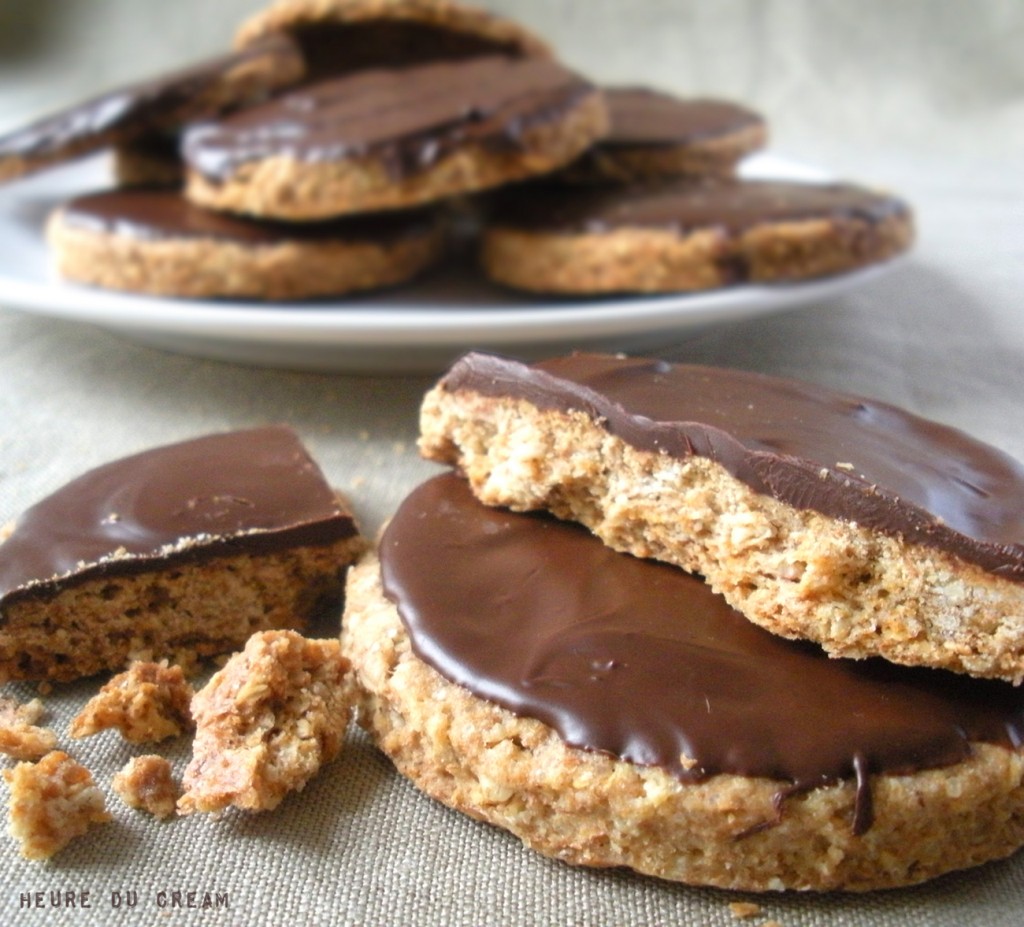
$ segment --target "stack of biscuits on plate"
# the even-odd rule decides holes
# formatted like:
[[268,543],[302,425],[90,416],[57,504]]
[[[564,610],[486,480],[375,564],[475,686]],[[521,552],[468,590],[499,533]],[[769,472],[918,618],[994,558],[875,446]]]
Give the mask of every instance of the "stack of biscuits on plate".
[[528,292],[570,295],[703,290],[746,281],[791,281],[840,273],[892,257],[909,247],[913,234],[910,210],[897,198],[847,184],[804,184],[736,179],[738,162],[765,144],[766,127],[761,116],[731,102],[677,97],[639,87],[603,88],[562,65],[547,44],[516,22],[446,0],[281,0],[241,25],[233,52],[170,75],[110,92],[0,137],[0,180],[10,179],[98,149],[113,149],[117,188],[78,197],[54,213],[48,232],[60,276],[79,283],[166,296],[295,300],[398,285],[419,275],[444,257],[451,225],[473,228],[484,273],[499,284]]

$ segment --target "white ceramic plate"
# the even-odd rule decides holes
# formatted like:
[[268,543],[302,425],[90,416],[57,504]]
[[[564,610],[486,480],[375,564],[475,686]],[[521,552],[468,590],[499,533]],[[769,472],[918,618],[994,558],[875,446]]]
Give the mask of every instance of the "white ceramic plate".
[[[451,270],[434,273],[414,285],[369,296],[288,304],[168,299],[109,292],[62,282],[51,273],[43,233],[44,219],[53,207],[71,195],[110,184],[104,160],[94,159],[47,172],[0,188],[0,306],[45,316],[93,324],[144,344],[201,357],[294,369],[381,373],[435,372],[467,349],[489,349],[531,359],[571,348],[633,350],[676,342],[695,329],[826,300],[865,284],[889,268],[891,263],[817,281],[788,285],[743,285],[705,293],[581,300],[529,299],[492,286],[475,274]],[[824,172],[775,155],[763,154],[750,159],[743,170],[749,176],[812,180],[828,179]]]

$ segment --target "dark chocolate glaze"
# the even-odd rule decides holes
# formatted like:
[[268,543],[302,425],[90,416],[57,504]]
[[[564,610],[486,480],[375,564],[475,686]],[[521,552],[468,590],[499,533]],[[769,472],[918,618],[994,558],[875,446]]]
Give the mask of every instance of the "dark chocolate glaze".
[[858,220],[875,225],[890,217],[910,215],[907,206],[898,199],[849,184],[820,184],[774,181],[741,180],[701,183],[690,180],[672,180],[657,182],[585,187],[539,183],[520,190],[501,191],[495,199],[489,216],[492,225],[553,233],[597,233],[627,228],[665,228],[684,234],[699,229],[721,229],[737,235],[761,224],[808,220]]
[[63,207],[63,221],[69,227],[145,240],[188,239],[213,239],[251,245],[271,245],[291,241],[316,242],[343,241],[388,241],[428,231],[435,222],[432,212],[424,210],[390,212],[322,222],[294,223],[259,220],[204,209],[191,203],[175,190],[166,188],[121,188],[77,197]]
[[298,49],[293,41],[284,36],[274,36],[243,50],[216,57],[156,78],[128,85],[102,94],[0,137],[0,158],[47,159],[67,150],[83,151],[95,149],[119,140],[127,141],[152,131],[172,128],[167,121],[186,115],[195,118],[214,114],[208,107],[206,112],[196,112],[198,98],[228,72],[252,59],[279,54],[297,76],[303,72]]
[[652,359],[583,354],[548,360],[533,366],[488,355],[471,354],[458,361],[442,381],[448,390],[466,389],[494,397],[524,398],[542,410],[579,410],[634,447],[683,459],[694,454],[715,461],[752,489],[800,509],[812,510],[918,544],[946,551],[1006,579],[1024,583],[1024,466],[1007,455],[958,431],[884,403],[831,391],[821,386],[735,370],[674,364]]
[[674,567],[614,552],[581,527],[540,514],[519,514],[480,505],[459,477],[448,473],[423,483],[402,504],[382,536],[380,551],[383,588],[408,628],[414,653],[446,677],[481,697],[553,727],[568,744],[667,770],[682,781],[699,781],[718,773],[765,777],[791,783],[780,796],[844,778],[858,781],[857,830],[870,825],[869,773],[904,773],[956,763],[970,756],[972,740],[1015,748],[1024,741],[1024,691],[1002,682],[976,680],[943,671],[901,667],[877,659],[861,661],[831,659],[813,645],[781,639],[749,623],[699,578]]
[[658,91],[639,87],[617,87],[603,89],[610,116],[610,132],[600,143],[601,147],[683,145],[729,135],[744,130],[764,125],[764,120],[756,113],[740,105],[722,100],[703,98],[682,98]]
[[321,546],[356,535],[356,526],[293,431],[283,425],[212,435],[147,451],[90,470],[23,513],[9,538],[0,545],[0,605],[28,596],[47,597],[69,586],[98,576],[130,574],[186,561],[201,561],[249,552],[262,553],[300,545]]
[[379,158],[399,178],[430,167],[459,145],[473,144],[501,150],[517,150],[526,131],[561,119],[586,96],[598,92],[591,84],[554,62],[544,59],[516,59],[492,56],[454,63],[433,63],[410,68],[374,70],[317,82],[219,121],[193,126],[186,132],[183,149],[188,165],[212,181],[225,180],[247,162],[281,156],[301,162],[329,162],[370,155]]

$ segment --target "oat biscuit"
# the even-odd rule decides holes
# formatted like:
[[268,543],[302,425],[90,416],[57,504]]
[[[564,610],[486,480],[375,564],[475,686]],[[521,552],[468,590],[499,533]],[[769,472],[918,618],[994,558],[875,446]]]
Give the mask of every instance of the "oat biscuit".
[[275,35],[286,34],[299,43],[313,80],[375,67],[402,66],[499,54],[515,57],[534,56],[551,57],[547,43],[518,23],[475,7],[446,0],[279,0],[245,22],[238,31],[235,45],[244,48]]
[[174,815],[180,790],[174,780],[172,767],[168,760],[162,756],[149,754],[132,758],[115,776],[112,782],[113,789],[130,807],[147,812],[162,820]]
[[954,430],[883,403],[798,382],[732,370],[673,364],[651,359],[581,354],[530,365],[472,354],[457,362],[423,403],[421,448],[426,457],[460,467],[484,503],[543,510],[581,522],[618,550],[667,561],[700,574],[737,609],[773,633],[815,641],[833,655],[858,658],[878,655],[898,663],[930,666],[1019,683],[1024,675],[1024,466],[995,449]]
[[180,666],[168,666],[166,661],[159,663],[139,661],[134,663],[125,671],[113,677],[86,704],[71,722],[70,736],[77,739],[91,736],[108,729],[117,729],[125,740],[131,743],[155,742],[180,735],[193,726],[189,706],[194,693]]
[[485,271],[497,283],[529,291],[571,295],[629,292],[647,293],[707,290],[743,282],[790,282],[846,272],[892,258],[909,248],[914,234],[910,209],[897,198],[849,185],[831,185],[745,180],[701,184],[679,180],[648,184],[588,187],[549,183],[496,198],[484,231],[480,260]]
[[682,98],[665,92],[639,87],[612,87],[603,89],[609,113],[609,132],[578,159],[558,174],[556,180],[580,183],[627,183],[677,178],[734,177],[737,164],[749,154],[764,147],[767,140],[767,126],[762,116],[743,106],[726,100],[703,98]]
[[167,75],[119,88],[0,136],[0,183],[74,158],[154,133],[176,132],[185,122],[211,116],[230,108],[266,97],[274,89],[294,83],[305,74],[303,59],[295,43],[284,36],[277,36],[239,51],[220,56]]
[[567,164],[606,130],[607,116],[602,94],[590,83],[552,60],[492,57],[365,71],[312,84],[219,120],[190,127],[184,136],[183,151],[187,167],[186,195],[200,206],[277,219],[307,221],[354,213],[413,206],[545,173]]
[[61,751],[51,751],[37,763],[20,763],[11,770],[1,771],[10,791],[9,807],[10,811],[9,829],[13,837],[20,842],[22,855],[28,859],[39,860],[51,857],[74,839],[86,833],[91,826],[108,822],[112,816],[106,811],[104,797],[87,769]]
[[575,524],[482,506],[456,475],[428,480],[405,500],[380,539],[380,560],[370,555],[350,572],[341,642],[362,693],[358,717],[399,769],[428,794],[470,815],[508,829],[533,848],[569,863],[627,867],[662,878],[742,890],[866,890],[908,884],[1011,853],[1024,842],[1024,759],[1019,748],[1022,691],[1006,683],[873,662],[833,660],[816,648],[770,635],[735,612],[701,580],[677,568],[615,552]]
[[274,809],[290,791],[302,790],[319,769],[339,753],[348,723],[353,693],[348,677],[349,663],[336,640],[311,640],[289,630],[256,633],[193,699],[192,711],[197,727],[192,758],[183,776],[184,793],[177,805],[180,813],[213,812],[232,806],[251,812]]
[[47,229],[58,274],[75,282],[119,290],[180,297],[243,297],[265,300],[298,300],[379,288],[406,282],[436,262],[444,252],[444,230],[436,214],[423,210],[316,223],[273,223],[216,213],[191,204],[173,189],[148,188],[106,191],[77,198],[54,212]]
[[292,430],[282,425],[205,436],[147,451],[90,470],[22,514],[0,547],[0,680],[29,679],[67,680],[124,667],[136,656],[182,664],[236,649],[256,630],[272,627],[301,627],[312,616],[340,605],[344,570],[364,547],[353,519]]
[[37,698],[20,705],[14,698],[0,697],[0,753],[18,760],[37,760],[55,748],[57,741],[56,734],[50,729],[36,725],[44,713],[42,702]]

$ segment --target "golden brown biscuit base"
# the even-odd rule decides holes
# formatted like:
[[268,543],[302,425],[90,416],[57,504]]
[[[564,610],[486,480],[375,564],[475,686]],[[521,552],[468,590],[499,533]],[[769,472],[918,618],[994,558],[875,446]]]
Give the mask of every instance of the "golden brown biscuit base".
[[[272,90],[295,83],[305,74],[305,66],[297,50],[286,43],[270,43],[261,54],[255,48],[252,54],[231,64],[207,81],[194,95],[175,107],[159,107],[140,113],[137,117],[104,131],[78,127],[66,133],[67,137],[62,144],[49,146],[31,154],[0,157],[0,183],[50,167],[102,149],[131,142],[134,138],[154,132],[175,131],[187,122],[221,112],[229,108],[265,97]],[[132,88],[125,88],[126,96],[132,92]]]
[[175,564],[172,568],[87,580],[44,600],[27,597],[8,604],[0,631],[0,681],[34,679],[66,681],[104,671],[119,671],[134,658],[161,659],[190,667],[197,659],[234,651],[255,631],[270,628],[301,628],[326,602],[339,601],[345,569],[364,549],[364,539],[355,536],[323,547],[303,547],[270,554],[228,556],[207,562]]
[[444,231],[438,223],[390,241],[356,240],[315,241],[283,240],[274,244],[246,244],[209,238],[144,239],[81,228],[66,223],[59,209],[49,221],[47,232],[57,272],[66,279],[103,288],[163,296],[190,297],[246,297],[264,300],[294,300],[374,289],[406,282],[436,262],[444,251]]
[[515,151],[494,151],[482,145],[460,145],[429,167],[396,179],[382,159],[366,156],[338,161],[301,162],[281,155],[243,165],[229,180],[211,181],[195,170],[187,170],[186,195],[198,205],[213,209],[275,219],[304,221],[330,218],[355,213],[405,208],[491,187],[549,172],[569,162],[607,129],[607,113],[601,94],[595,91],[584,96],[563,119],[523,131]]
[[700,575],[736,609],[774,634],[817,642],[832,655],[855,658],[881,656],[895,663],[935,667],[1020,683],[1024,677],[1024,585],[1004,579],[937,549],[909,544],[857,524],[798,509],[752,490],[712,460],[696,456],[683,460],[635,448],[607,432],[583,412],[541,411],[525,400],[486,397],[468,390],[449,391],[439,386],[426,395],[421,412],[421,451],[427,458],[459,467],[482,502],[520,510],[547,509],[559,517],[581,522],[612,548],[673,563]]
[[727,135],[676,145],[603,145],[599,143],[550,179],[570,183],[627,183],[679,178],[731,178],[735,176],[737,164],[749,154],[764,147],[767,139],[767,126],[760,124],[740,129]]
[[192,712],[197,727],[192,758],[183,777],[184,793],[177,803],[180,814],[218,811],[231,805],[250,812],[274,809],[290,791],[302,790],[319,769],[339,753],[349,720],[353,691],[348,673],[351,664],[341,653],[338,640],[309,640],[292,631],[268,631],[254,634],[192,700]]
[[774,797],[789,783],[735,775],[717,775],[699,784],[684,784],[660,768],[638,766],[604,754],[568,747],[546,724],[511,713],[446,680],[414,655],[396,608],[382,595],[377,558],[370,554],[350,572],[341,640],[362,691],[358,718],[397,767],[425,793],[470,816],[507,829],[535,850],[569,863],[598,867],[624,866],[664,879],[750,891],[794,889],[861,891],[907,885],[1013,853],[1024,841],[1024,756],[1002,747],[977,744],[969,760],[946,768],[871,778],[875,820],[865,835],[854,836],[851,824],[857,787],[851,782],[828,785],[785,800],[779,814]]
[[[444,33],[468,36],[481,44],[481,50],[500,51],[522,56],[552,56],[547,43],[519,24],[481,9],[448,0],[278,0],[274,4],[247,20],[238,30],[235,41],[236,48],[245,48],[270,35],[283,32],[295,35],[324,26],[351,26],[373,24],[407,24],[438,32],[439,57],[444,57]],[[391,53],[394,57],[410,50],[400,48]]]
[[572,295],[626,292],[651,293],[707,290],[737,283],[736,267],[742,267],[742,280],[752,282],[798,281],[846,272],[888,259],[907,250],[913,239],[913,223],[908,215],[893,215],[879,221],[844,218],[765,223],[736,234],[715,227],[683,233],[664,229],[622,228],[592,233],[545,232],[492,225],[484,229],[480,262],[490,279],[507,286],[528,291]]

